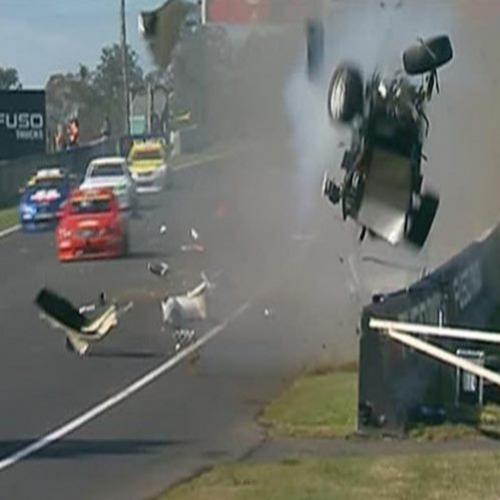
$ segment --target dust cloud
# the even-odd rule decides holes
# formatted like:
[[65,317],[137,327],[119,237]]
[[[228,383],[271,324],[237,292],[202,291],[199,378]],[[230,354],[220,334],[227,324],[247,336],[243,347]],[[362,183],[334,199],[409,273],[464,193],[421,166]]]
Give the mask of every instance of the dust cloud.
[[[402,0],[379,2],[358,0],[333,2],[332,12],[326,20],[326,59],[323,76],[313,84],[306,78],[306,50],[303,26],[232,29],[227,31],[231,57],[230,68],[223,79],[209,82],[210,127],[243,146],[231,174],[221,183],[229,199],[238,209],[238,220],[231,229],[238,235],[228,252],[236,250],[241,286],[275,298],[291,316],[292,327],[287,334],[293,338],[295,329],[307,328],[317,345],[327,342],[337,357],[353,357],[356,341],[354,333],[359,311],[374,292],[394,290],[417,279],[421,271],[444,261],[496,221],[500,200],[495,194],[499,176],[494,151],[499,141],[490,144],[495,116],[486,93],[499,94],[488,72],[495,55],[495,46],[475,46],[474,28],[488,29],[490,38],[497,40],[494,23],[481,18],[470,23],[461,2]],[[335,173],[343,153],[343,144],[349,140],[349,131],[331,126],[326,115],[326,96],[329,79],[335,65],[342,60],[354,61],[368,75],[375,70],[389,74],[401,68],[402,51],[416,40],[442,33],[450,34],[456,50],[456,59],[439,73],[443,93],[435,97],[429,108],[432,128],[425,150],[429,160],[424,169],[426,180],[441,193],[441,208],[427,248],[419,254],[373,242],[358,246],[354,225],[340,223],[333,209],[320,196],[320,181],[325,168]],[[471,134],[485,123],[481,113],[473,114],[474,105],[485,113],[490,132]],[[479,102],[467,102],[464,93],[475,97]],[[468,71],[469,58],[474,65],[474,73]],[[472,46],[480,53],[482,60],[474,56]],[[484,198],[483,191],[489,194],[489,203]],[[495,183],[487,177],[494,173]]]

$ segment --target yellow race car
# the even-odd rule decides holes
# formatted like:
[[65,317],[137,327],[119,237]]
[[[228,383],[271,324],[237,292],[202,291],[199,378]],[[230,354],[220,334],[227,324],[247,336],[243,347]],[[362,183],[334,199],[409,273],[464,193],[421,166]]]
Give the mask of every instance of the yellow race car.
[[137,189],[138,193],[158,192],[167,187],[168,177],[168,167],[166,146],[164,142],[160,140],[150,140],[146,141],[138,141],[133,143],[128,156],[128,166]]

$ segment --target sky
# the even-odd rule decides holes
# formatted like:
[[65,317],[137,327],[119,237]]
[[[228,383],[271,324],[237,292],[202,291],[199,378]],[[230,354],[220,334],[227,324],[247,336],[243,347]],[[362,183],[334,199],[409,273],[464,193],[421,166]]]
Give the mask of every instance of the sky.
[[[98,62],[101,50],[103,46],[119,41],[119,12],[120,0],[0,0],[0,21],[2,40],[0,47],[0,67],[16,67],[24,88],[34,88],[43,87],[51,74],[61,72],[76,71],[80,62],[94,68]],[[128,43],[138,53],[141,66],[146,70],[152,69],[152,62],[147,51],[146,45],[138,33],[138,15],[140,11],[153,9],[161,5],[164,0],[126,0],[127,26]]]

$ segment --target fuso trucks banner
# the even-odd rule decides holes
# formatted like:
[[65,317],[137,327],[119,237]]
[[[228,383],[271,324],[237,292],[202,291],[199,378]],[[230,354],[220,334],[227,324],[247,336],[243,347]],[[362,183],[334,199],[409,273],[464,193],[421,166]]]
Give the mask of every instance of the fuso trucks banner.
[[45,92],[40,90],[21,90],[5,91],[1,90],[0,95],[0,160],[17,158],[23,156],[45,152],[46,146],[45,126],[46,122],[45,99]]

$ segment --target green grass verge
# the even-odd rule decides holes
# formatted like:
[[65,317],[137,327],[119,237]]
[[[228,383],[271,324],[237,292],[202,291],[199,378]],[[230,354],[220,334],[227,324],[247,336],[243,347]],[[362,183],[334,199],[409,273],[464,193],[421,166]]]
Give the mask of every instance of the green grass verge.
[[[191,481],[180,485],[163,495],[161,500],[251,500],[258,498],[269,500],[298,500],[363,499],[368,496],[375,499],[419,499],[423,498],[444,499],[497,499],[500,488],[500,453],[464,451],[459,452],[420,454],[340,457],[329,459],[290,458],[277,463],[253,464],[238,463],[219,466]],[[335,370],[330,367],[323,367],[301,377],[277,400],[266,407],[260,419],[272,436],[305,437],[335,437],[351,435],[355,428],[357,393],[357,374],[355,366]],[[453,439],[477,437],[481,435],[500,436],[500,408],[495,405],[488,405],[480,411],[470,408],[465,423],[449,423],[439,426],[423,426],[412,429],[411,436],[418,439],[439,441]],[[462,408],[459,415],[465,416]]]
[[417,425],[409,431],[409,437],[417,440],[438,441],[442,441],[471,438],[475,438],[485,436],[495,439],[500,439],[500,407],[495,404],[489,404],[481,408],[465,407],[461,407],[456,410],[456,415],[452,414],[449,415],[449,421],[441,425],[433,426]]
[[[265,408],[259,419],[259,423],[265,427],[270,437],[324,438],[347,437],[355,432],[357,405],[357,373],[355,365],[347,365],[341,368],[321,367],[297,379],[288,390]],[[433,426],[417,424],[409,430],[409,438],[428,441],[443,441],[487,436],[500,439],[500,406],[490,404],[481,409],[462,406],[458,408],[448,407],[448,421],[441,425]]]
[[476,499],[497,499],[500,488],[500,453],[464,451],[444,454],[401,455],[378,457],[353,457],[322,460],[289,460],[274,464],[251,465],[239,464],[221,466],[188,483],[180,485],[164,495],[161,500],[252,500],[257,499],[282,500],[383,499],[419,500],[423,498],[463,500]]
[[18,224],[19,222],[18,218],[17,207],[14,208],[0,209],[0,232]]
[[331,371],[320,370],[299,378],[293,384],[282,396],[265,408],[259,420],[262,425],[266,427],[271,436],[308,437],[344,437],[354,432],[356,423],[357,393],[357,373],[353,371]]

